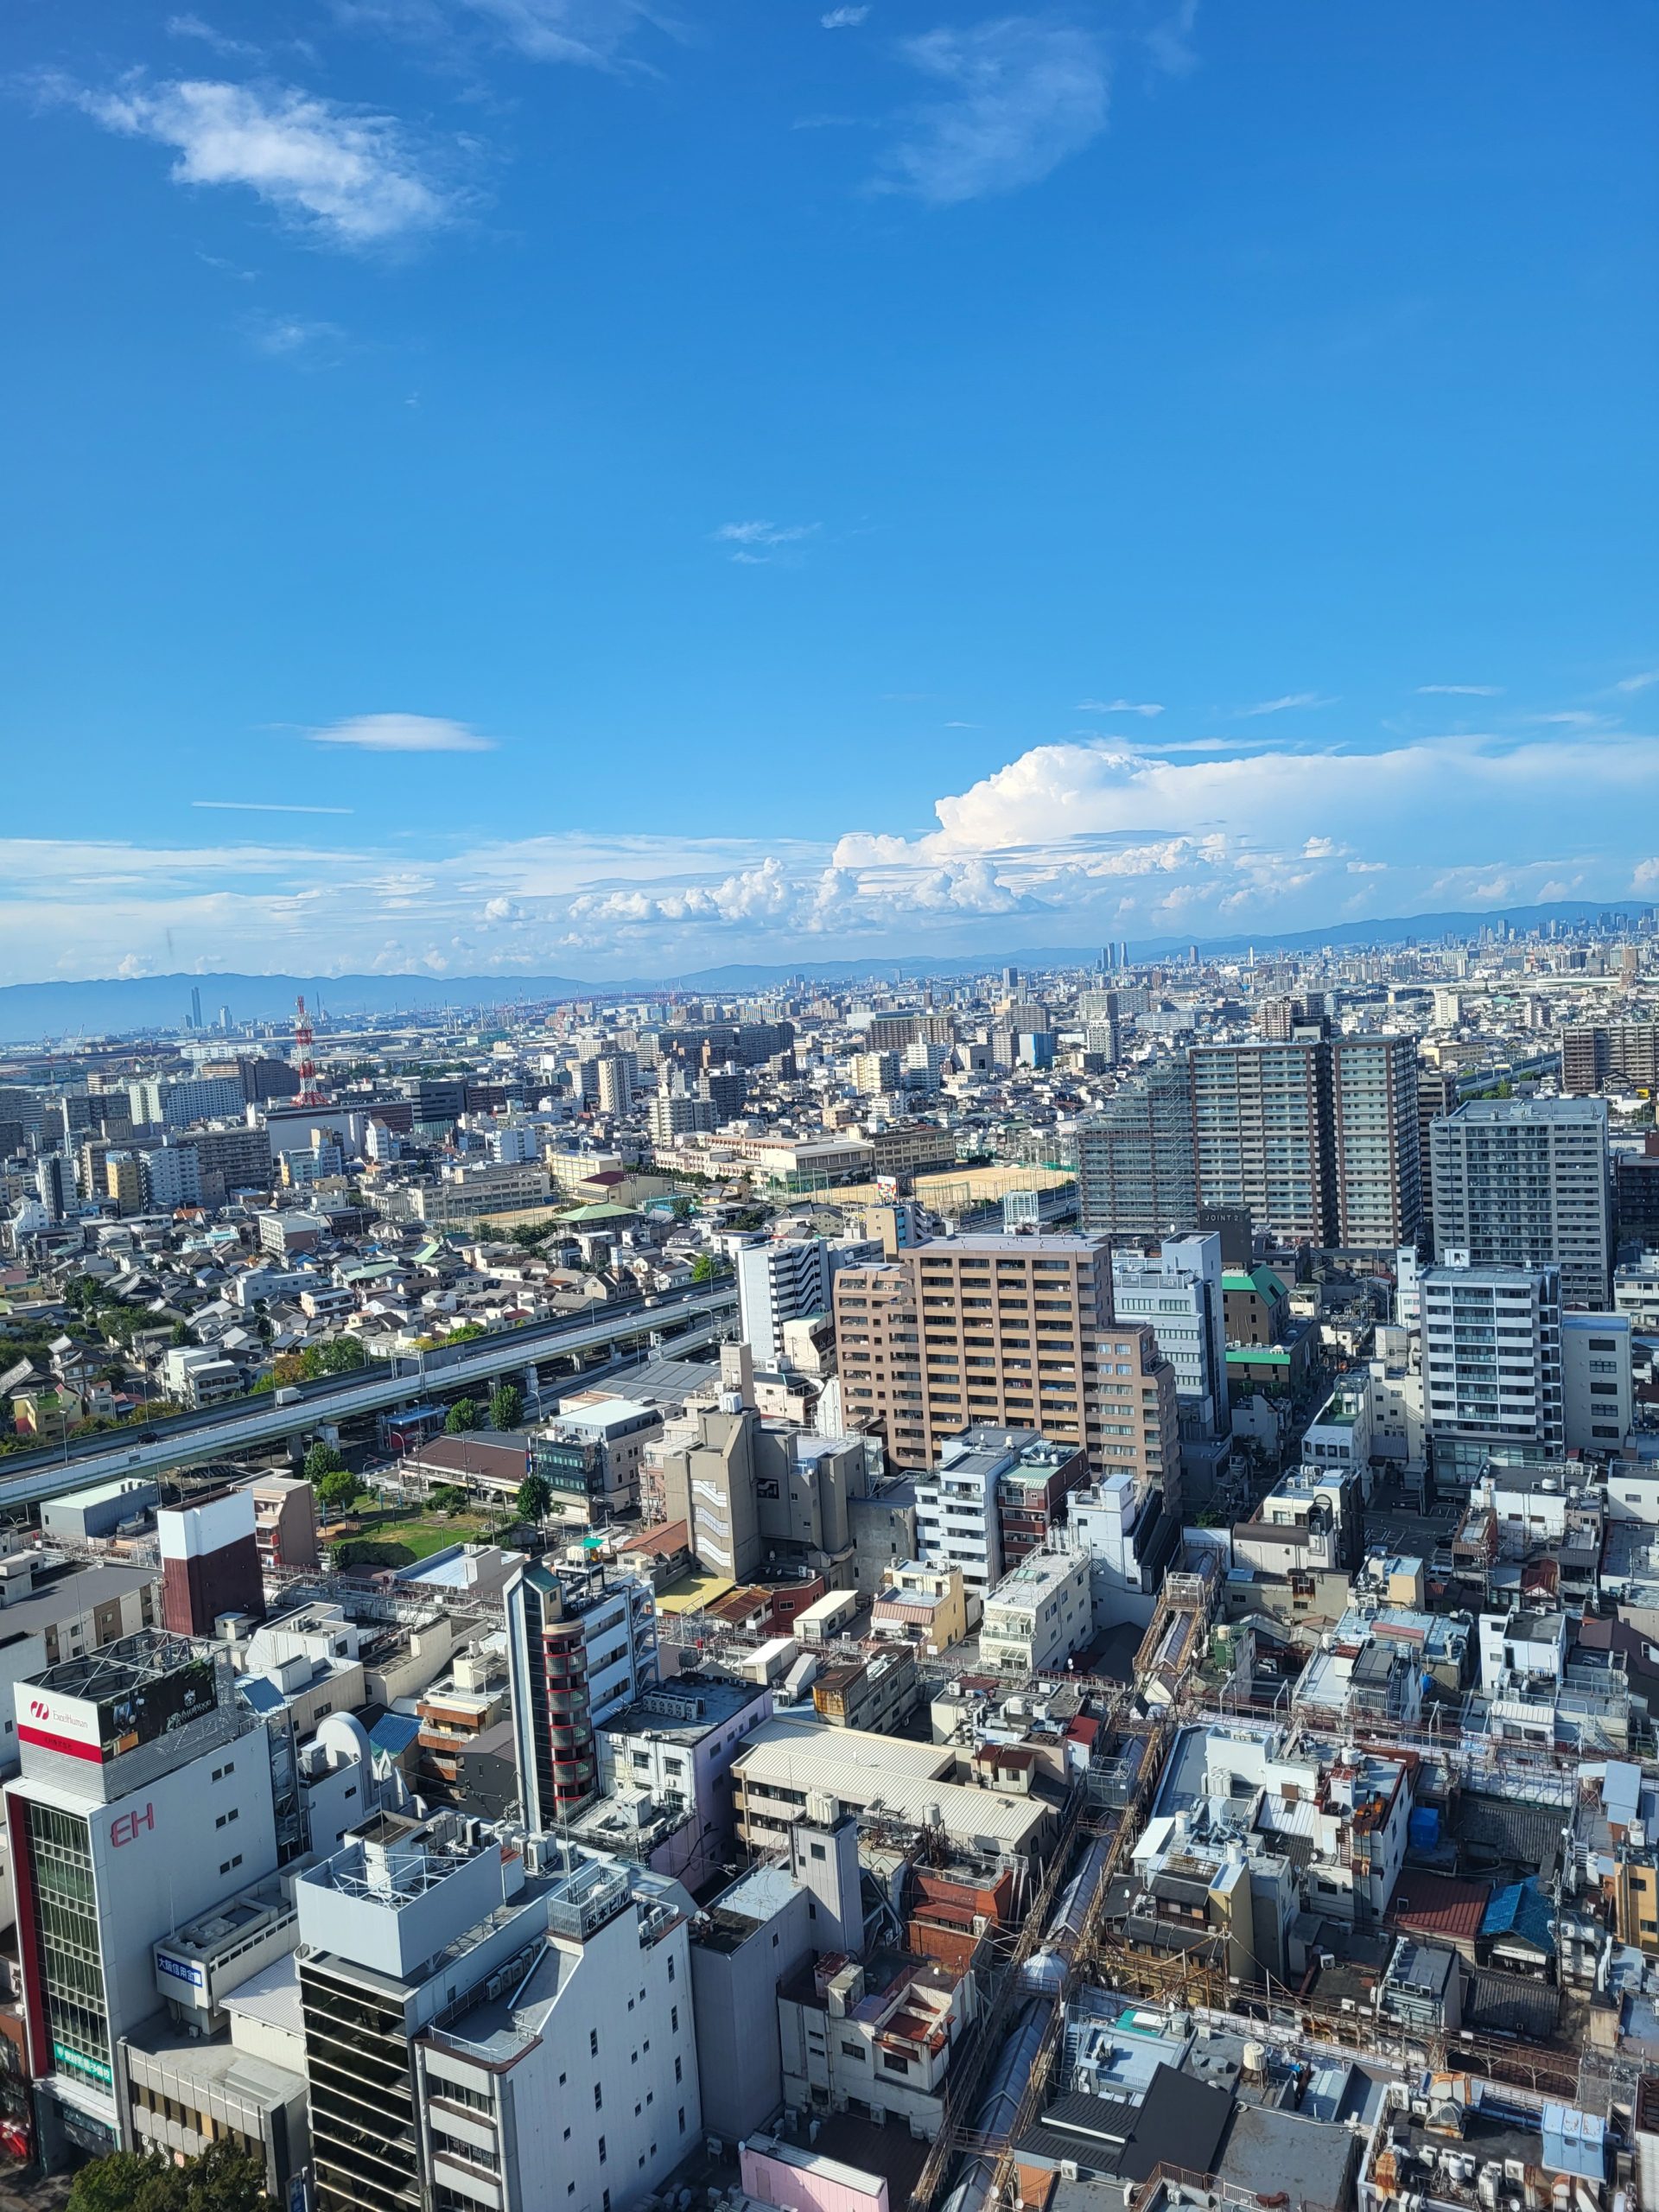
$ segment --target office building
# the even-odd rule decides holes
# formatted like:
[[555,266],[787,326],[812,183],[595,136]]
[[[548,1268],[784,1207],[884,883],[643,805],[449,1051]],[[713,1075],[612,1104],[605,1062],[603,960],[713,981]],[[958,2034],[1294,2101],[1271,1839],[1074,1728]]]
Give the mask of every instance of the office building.
[[1479,1265],[1462,1254],[1452,1254],[1419,1278],[1427,1414],[1437,1484],[1465,1489],[1478,1475],[1486,1457],[1497,1451],[1521,1458],[1559,1459],[1564,1446],[1561,1289],[1557,1268]]
[[84,1658],[62,1661],[14,1691],[22,1774],[5,1787],[6,1822],[18,1933],[29,2056],[41,2142],[48,2157],[61,2157],[66,2142],[95,2152],[132,2147],[136,2140],[122,2038],[164,2005],[151,1948],[184,1920],[276,1870],[277,1850],[270,1758],[264,1729],[239,1707],[226,1654],[208,1655],[168,1634],[144,1630]]
[[715,1407],[700,1410],[664,1451],[661,1462],[661,1506],[667,1520],[685,1523],[689,1548],[702,1569],[727,1581],[746,1583],[768,1565],[804,1570],[839,1589],[855,1580],[852,1504],[869,1490],[869,1457],[862,1437],[833,1438],[808,1433],[788,1421],[764,1419],[736,1389],[728,1389]]
[[1090,1235],[1144,1236],[1190,1227],[1197,1217],[1197,1192],[1190,1070],[1185,1058],[1164,1060],[1125,1079],[1077,1133],[1078,1203],[1084,1230]]
[[1572,1025],[1562,1030],[1561,1090],[1570,1096],[1588,1096],[1610,1088],[1659,1090],[1659,1022],[1650,1020],[1618,1025]]
[[1595,1311],[1607,1306],[1611,1260],[1607,1108],[1602,1099],[1471,1100],[1431,1126],[1433,1222],[1436,1253],[1465,1252],[1476,1265],[1558,1268],[1565,1305]]
[[539,1561],[515,1567],[503,1588],[515,1753],[525,1825],[539,1830],[567,1817],[593,1796],[599,1782],[595,1730],[616,1712],[634,1701],[658,1679],[654,1600],[649,1582],[607,1567],[556,1569]]
[[384,1814],[348,1838],[343,1850],[298,1878],[299,1979],[318,2212],[471,2212],[479,2206],[526,2212],[568,2204],[625,2212],[658,2188],[697,2139],[701,2122],[684,1891],[635,1866],[586,1858],[537,1834],[510,1848],[499,1835],[443,1813],[425,1821]]
[[1173,1376],[1147,1327],[1115,1325],[1111,1319],[1109,1259],[1104,1243],[1066,1235],[969,1236],[925,1244],[880,1266],[844,1268],[835,1280],[835,1307],[844,1416],[849,1425],[882,1436],[893,1461],[910,1469],[934,1466],[950,1439],[976,1425],[1030,1431],[1084,1450],[1094,1468],[1133,1458],[1173,1484],[1179,1482],[1179,1426]]

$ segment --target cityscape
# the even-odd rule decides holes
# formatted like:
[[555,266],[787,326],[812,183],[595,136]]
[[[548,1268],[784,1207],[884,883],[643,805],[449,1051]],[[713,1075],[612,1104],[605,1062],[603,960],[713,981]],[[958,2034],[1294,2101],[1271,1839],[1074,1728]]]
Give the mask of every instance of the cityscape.
[[1,1069],[4,1901],[0,2152],[41,2186],[162,2171],[302,2212],[656,2212],[671,2203],[921,2212],[1294,2202],[1331,2212],[1630,2205],[1659,2147],[1659,925],[1646,907],[1391,945],[1140,960],[1109,944],[1085,966],[778,987],[733,998],[623,993],[430,1013],[243,1020],[191,985],[171,1027],[12,1046]]
[[1642,0],[77,0],[4,17],[5,559],[0,847],[0,2212],[1659,2212],[1659,12]]

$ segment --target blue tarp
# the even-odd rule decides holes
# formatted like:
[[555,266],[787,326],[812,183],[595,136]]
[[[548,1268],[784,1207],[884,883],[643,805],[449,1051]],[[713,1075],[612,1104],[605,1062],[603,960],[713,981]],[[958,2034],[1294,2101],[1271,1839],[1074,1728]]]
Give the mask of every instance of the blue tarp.
[[1497,1889],[1490,1900],[1482,1921],[1480,1934],[1486,1938],[1517,1936],[1551,1955],[1557,1948],[1552,1926],[1553,1912],[1548,1895],[1536,1877]]

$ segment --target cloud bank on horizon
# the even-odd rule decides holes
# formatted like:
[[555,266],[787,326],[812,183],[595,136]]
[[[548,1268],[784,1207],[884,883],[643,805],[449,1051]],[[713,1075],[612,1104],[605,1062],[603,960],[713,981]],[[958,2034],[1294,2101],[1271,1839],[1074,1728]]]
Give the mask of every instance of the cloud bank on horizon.
[[507,974],[575,967],[597,979],[739,959],[971,950],[994,920],[999,944],[1281,931],[1425,911],[1659,893],[1659,745],[1646,735],[1554,725],[1533,738],[1450,734],[1370,750],[1273,747],[1219,758],[1112,737],[1039,743],[935,804],[933,826],[914,831],[855,824],[823,841],[525,830],[503,839],[429,839],[421,851],[268,841],[204,847],[15,836],[0,841],[0,980],[22,982],[211,967]]

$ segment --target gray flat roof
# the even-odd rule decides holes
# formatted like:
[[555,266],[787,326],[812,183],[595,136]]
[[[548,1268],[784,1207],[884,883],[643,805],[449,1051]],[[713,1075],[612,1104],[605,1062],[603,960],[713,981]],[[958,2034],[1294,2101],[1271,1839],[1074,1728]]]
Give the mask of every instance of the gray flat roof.
[[0,1630],[7,1636],[38,1632],[74,1613],[86,1611],[162,1580],[157,1567],[100,1564],[89,1566],[46,1584],[30,1597],[0,1609]]

